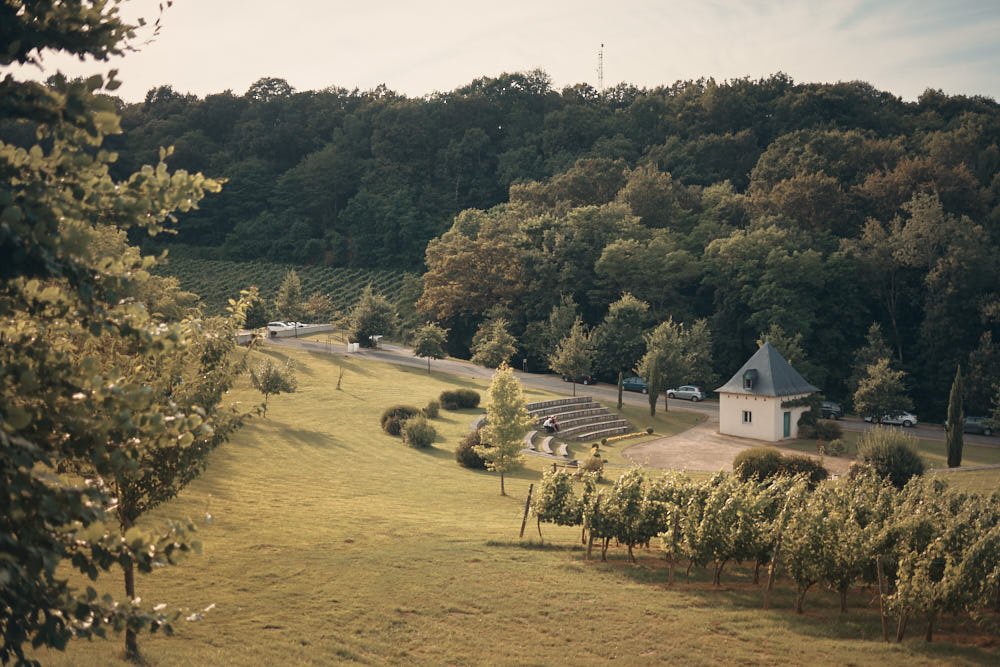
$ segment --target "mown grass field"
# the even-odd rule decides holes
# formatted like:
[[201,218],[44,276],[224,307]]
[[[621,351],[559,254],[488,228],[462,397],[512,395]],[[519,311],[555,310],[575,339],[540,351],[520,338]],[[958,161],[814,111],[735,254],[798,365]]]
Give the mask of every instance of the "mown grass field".
[[[810,591],[804,616],[794,615],[791,587],[779,584],[771,611],[761,610],[762,589],[750,583],[750,568],[728,567],[721,588],[711,586],[711,577],[698,570],[668,587],[664,564],[655,549],[640,552],[638,565],[626,564],[623,551],[612,548],[609,563],[586,559],[578,529],[543,526],[544,546],[531,523],[523,541],[517,537],[527,489],[548,463],[535,458],[506,478],[509,497],[501,497],[496,474],[462,469],[453,460],[454,445],[480,411],[443,412],[434,423],[441,435],[431,451],[415,451],[380,431],[377,419],[385,407],[398,402],[421,406],[447,388],[485,385],[354,358],[289,350],[299,369],[299,392],[271,398],[267,420],[256,421],[214,454],[207,472],[154,517],[214,515],[201,532],[204,554],[139,579],[138,590],[144,601],[199,610],[215,605],[200,622],[179,622],[175,637],[142,636],[139,644],[149,665],[245,665],[414,664],[429,665],[768,664],[823,665],[979,665],[1000,663],[998,638],[954,619],[942,619],[935,644],[925,645],[917,628],[903,644],[883,644],[871,591],[851,591],[851,612],[841,617],[835,593]],[[109,641],[76,642],[64,653],[48,651],[36,655],[45,665],[121,665],[121,639]],[[659,434],[683,427],[684,413],[672,412],[653,425]],[[244,389],[233,398],[254,403],[258,397]],[[612,457],[633,440],[606,448]],[[341,364],[344,370],[342,390],[335,389]]]

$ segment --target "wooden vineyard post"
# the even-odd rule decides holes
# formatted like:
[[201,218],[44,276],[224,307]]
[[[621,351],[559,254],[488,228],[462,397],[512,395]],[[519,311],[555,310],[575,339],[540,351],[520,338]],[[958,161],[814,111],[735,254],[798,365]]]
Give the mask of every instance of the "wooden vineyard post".
[[885,589],[885,580],[881,557],[876,557],[876,567],[880,597],[879,599],[880,607],[880,615],[883,638],[887,644],[889,641],[889,637],[888,622],[886,616],[884,599],[887,592]]
[[525,530],[528,513],[530,508],[530,504],[533,488],[533,483],[529,485],[529,489],[525,505],[519,537],[522,538]]

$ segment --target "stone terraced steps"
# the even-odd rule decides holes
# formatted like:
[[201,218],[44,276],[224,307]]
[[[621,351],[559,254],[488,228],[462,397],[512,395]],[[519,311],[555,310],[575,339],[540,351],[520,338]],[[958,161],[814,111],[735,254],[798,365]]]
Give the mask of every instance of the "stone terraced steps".
[[528,413],[535,419],[538,426],[549,416],[555,416],[560,428],[558,435],[560,439],[591,440],[627,433],[634,430],[627,420],[622,419],[587,396],[581,396],[527,404]]

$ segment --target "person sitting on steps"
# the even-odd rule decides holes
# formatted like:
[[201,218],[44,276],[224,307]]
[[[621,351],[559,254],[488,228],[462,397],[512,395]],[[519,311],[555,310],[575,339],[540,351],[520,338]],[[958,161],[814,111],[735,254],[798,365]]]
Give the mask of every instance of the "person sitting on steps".
[[558,425],[554,416],[549,416],[543,423],[543,427],[547,433],[552,434],[558,431]]

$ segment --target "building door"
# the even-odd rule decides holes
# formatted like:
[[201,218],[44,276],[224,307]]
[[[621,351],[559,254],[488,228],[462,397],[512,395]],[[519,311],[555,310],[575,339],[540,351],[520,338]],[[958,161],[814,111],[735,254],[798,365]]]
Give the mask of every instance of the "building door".
[[787,411],[783,413],[783,437],[788,439],[791,435],[791,412]]

